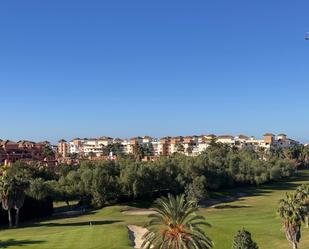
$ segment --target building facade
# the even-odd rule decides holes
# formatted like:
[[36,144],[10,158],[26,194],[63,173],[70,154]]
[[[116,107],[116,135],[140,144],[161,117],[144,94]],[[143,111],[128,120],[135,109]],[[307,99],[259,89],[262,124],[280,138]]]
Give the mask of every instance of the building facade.
[[136,150],[143,148],[154,157],[171,155],[175,153],[181,153],[190,156],[197,156],[207,149],[208,146],[212,143],[220,143],[235,147],[242,148],[248,147],[255,149],[261,149],[265,150],[273,148],[285,148],[299,144],[298,142],[289,138],[284,134],[275,135],[270,133],[264,134],[262,139],[257,139],[252,136],[240,135],[236,136],[228,135],[224,135],[216,136],[212,134],[208,135],[192,136],[163,137],[159,139],[156,139],[149,136],[139,137],[135,137],[128,139],[122,139],[118,138],[114,139],[110,137],[105,137],[86,139],[81,139],[77,138],[72,140],[68,143],[64,140],[60,140],[58,144],[58,152],[61,156],[66,157],[70,154],[77,154],[86,156],[91,154],[98,157],[103,156],[104,148],[105,148],[116,143],[121,145],[121,147],[123,154],[132,155],[137,154]]
[[54,155],[45,155],[44,151],[45,147],[49,146],[52,149],[51,145],[47,141],[36,143],[31,141],[23,140],[16,142],[9,140],[0,140],[0,164],[5,164],[5,165],[13,163],[17,161],[26,161],[24,162],[38,161],[43,163],[47,165],[50,164],[50,165],[55,163]]

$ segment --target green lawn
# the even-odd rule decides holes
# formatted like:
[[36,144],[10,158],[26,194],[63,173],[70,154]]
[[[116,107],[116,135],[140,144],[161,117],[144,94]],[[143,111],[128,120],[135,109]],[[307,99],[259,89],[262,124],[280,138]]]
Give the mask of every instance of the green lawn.
[[[3,228],[0,232],[0,248],[22,248],[59,249],[64,248],[69,249],[74,248],[81,249],[100,248],[109,249],[113,248],[118,249],[127,249],[131,248],[128,237],[126,225],[130,224],[141,225],[145,225],[147,221],[147,216],[130,216],[122,214],[121,211],[132,207],[124,206],[112,206],[79,217],[53,220],[51,219],[43,222],[24,224],[24,227],[11,230]],[[207,229],[207,233],[213,240],[217,249],[230,249],[233,236],[239,228],[244,227],[251,231],[254,238],[262,249],[286,249],[290,248],[282,233],[280,220],[276,214],[276,208],[279,199],[284,196],[285,192],[293,190],[298,185],[305,181],[309,181],[309,172],[302,172],[300,177],[296,177],[286,182],[278,183],[257,188],[235,189],[227,194],[241,193],[249,195],[235,201],[218,205],[218,208],[205,208],[201,209],[201,213],[205,216],[212,227]],[[309,248],[309,230],[304,228],[300,248]]]

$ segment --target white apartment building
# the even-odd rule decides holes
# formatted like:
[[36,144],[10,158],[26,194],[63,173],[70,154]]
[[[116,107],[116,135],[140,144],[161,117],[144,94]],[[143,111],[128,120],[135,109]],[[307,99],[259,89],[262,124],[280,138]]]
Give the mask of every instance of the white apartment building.
[[96,156],[101,156],[103,151],[102,145],[99,145],[98,140],[96,139],[87,139],[89,140],[85,140],[85,142],[83,144],[83,152],[86,156],[87,155],[90,153],[95,153]]
[[235,140],[234,136],[228,135],[222,135],[217,137],[216,138],[216,142],[230,145],[231,146],[235,145]]
[[[74,153],[87,155],[91,152],[95,153],[97,156],[101,156],[103,152],[103,148],[114,143],[120,143],[122,146],[124,154],[133,154],[135,146],[138,145],[151,148],[154,156],[164,156],[171,155],[177,152],[193,156],[198,155],[207,149],[211,142],[227,144],[230,146],[235,146],[240,148],[249,147],[256,149],[260,148],[264,149],[277,148],[285,148],[299,144],[297,141],[290,139],[284,134],[275,135],[270,133],[265,133],[262,139],[257,139],[254,137],[250,137],[243,135],[234,136],[228,135],[215,136],[215,135],[188,136],[184,137],[180,136],[176,137],[164,137],[158,140],[148,136],[140,137],[136,137],[129,139],[114,139],[110,137],[101,137],[97,139],[82,139],[76,138],[66,144],[69,149],[69,153],[73,154]],[[63,141],[59,144],[59,148],[65,146]]]
[[144,144],[151,144],[153,140],[153,138],[149,136],[144,136],[142,139],[141,143]]
[[69,148],[70,154],[76,154],[81,153],[80,148],[75,144],[71,141],[69,143]]
[[99,138],[98,137],[97,142],[98,146],[103,147],[101,146],[105,146],[105,147],[113,143],[113,138],[104,136]]
[[83,146],[84,140],[79,138],[75,138],[69,142],[69,148],[70,154],[79,154],[83,153]]
[[198,139],[198,145],[197,143],[198,149],[198,153],[201,153],[206,150],[209,146],[213,138],[214,137],[208,137],[210,136],[201,135],[203,136],[199,136]]
[[123,147],[123,153],[126,154],[130,154],[132,150],[131,147],[130,140],[128,139],[123,139],[121,143]]
[[159,141],[157,139],[153,139],[153,141],[151,142],[153,150],[154,157],[155,156],[159,156],[159,151],[158,147],[159,145]]
[[277,136],[276,142],[278,147],[285,148],[295,145],[297,145],[300,143],[292,139],[287,138],[287,135],[283,134],[280,134],[278,135]]

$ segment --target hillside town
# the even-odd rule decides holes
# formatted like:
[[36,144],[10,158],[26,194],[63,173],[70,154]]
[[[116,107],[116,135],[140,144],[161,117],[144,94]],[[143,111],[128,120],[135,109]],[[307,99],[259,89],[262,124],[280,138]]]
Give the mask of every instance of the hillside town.
[[270,133],[265,133],[262,139],[257,139],[253,136],[237,135],[239,136],[225,135],[221,135],[217,136],[213,134],[196,136],[183,136],[155,138],[149,136],[135,137],[128,139],[113,138],[105,136],[97,138],[75,138],[69,141],[63,139],[59,140],[57,145],[52,145],[49,141],[37,142],[23,140],[16,142],[9,140],[0,140],[0,164],[9,164],[20,160],[28,162],[36,161],[48,166],[54,166],[60,163],[65,163],[70,164],[79,158],[88,158],[92,160],[115,160],[119,154],[128,155],[140,154],[140,159],[145,161],[154,160],[161,156],[168,156],[178,152],[190,156],[196,156],[202,153],[212,142],[220,143],[239,148],[252,148],[256,150],[268,150],[272,148],[288,148],[300,144],[299,142],[289,138],[284,134],[275,135]]

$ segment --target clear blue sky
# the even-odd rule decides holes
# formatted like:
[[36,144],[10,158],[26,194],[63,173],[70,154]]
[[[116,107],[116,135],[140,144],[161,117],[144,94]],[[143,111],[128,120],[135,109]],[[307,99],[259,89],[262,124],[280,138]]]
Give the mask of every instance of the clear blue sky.
[[109,1],[75,0],[3,0],[0,4],[0,59],[1,113],[0,138],[41,140],[46,138],[55,142],[58,138],[89,137],[105,135],[120,137],[149,134],[153,136],[213,133],[220,134],[244,134],[260,136],[265,132],[284,132],[294,138],[309,142],[309,41],[304,41],[304,35],[309,29],[309,0],[288,0],[226,0],[206,1],[158,0],[154,1],[116,0]]

